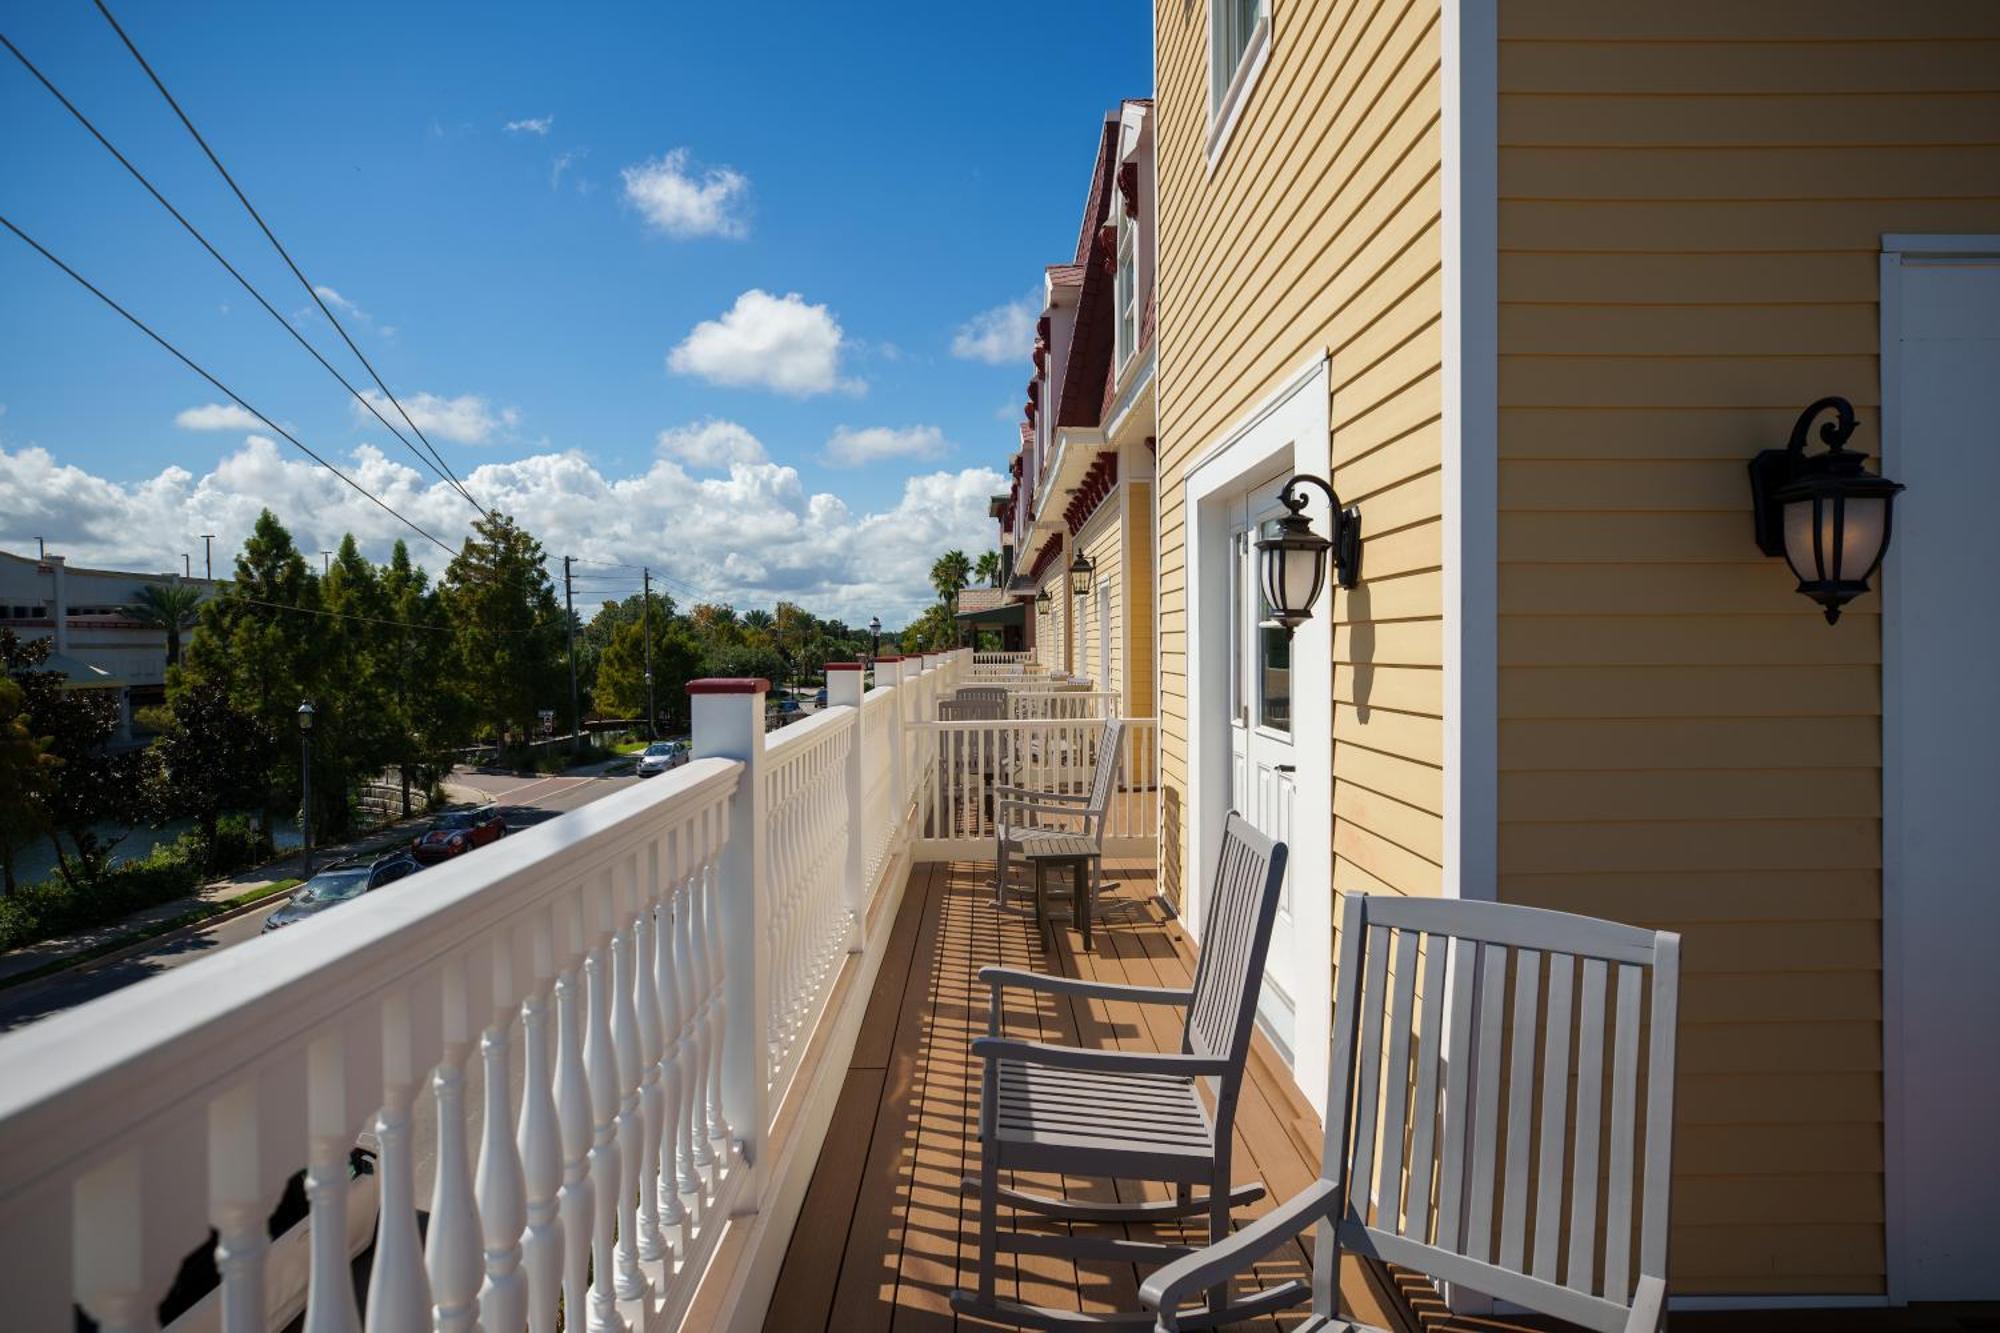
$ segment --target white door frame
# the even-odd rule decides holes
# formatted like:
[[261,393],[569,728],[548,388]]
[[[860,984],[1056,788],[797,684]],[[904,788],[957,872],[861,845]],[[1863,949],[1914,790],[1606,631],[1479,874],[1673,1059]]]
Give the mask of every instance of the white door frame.
[[[1910,1299],[1909,1221],[1924,1205],[1908,1196],[1908,1143],[1912,1100],[1921,1092],[1911,1087],[1904,1057],[1906,1013],[1905,998],[1904,839],[1906,812],[1903,796],[1904,773],[1925,759],[1906,753],[1901,711],[1907,626],[1901,614],[1904,597],[1903,574],[1892,549],[1879,575],[1882,604],[1882,919],[1883,1085],[1886,1284],[1889,1302],[1900,1305]],[[1880,359],[1882,472],[1900,478],[1901,404],[1904,259],[1909,256],[2000,256],[2000,235],[1885,234],[1880,262]]]
[[[1217,439],[1183,475],[1183,516],[1187,527],[1188,759],[1186,812],[1185,921],[1198,940],[1205,890],[1214,867],[1231,789],[1227,705],[1230,644],[1231,497],[1280,468],[1325,476],[1330,462],[1330,393],[1328,356],[1320,350],[1280,383],[1274,391]],[[1297,819],[1288,851],[1295,919],[1301,938],[1324,940],[1327,966],[1299,968],[1293,1077],[1316,1111],[1324,1117],[1332,999],[1332,616],[1335,594],[1331,578],[1314,615],[1298,629],[1293,646],[1292,702],[1297,763],[1296,783]]]

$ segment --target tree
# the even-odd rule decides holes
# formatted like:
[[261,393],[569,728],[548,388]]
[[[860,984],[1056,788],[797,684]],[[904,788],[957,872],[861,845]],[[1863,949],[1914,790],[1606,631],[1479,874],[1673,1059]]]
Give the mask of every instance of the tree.
[[977,580],[989,587],[999,587],[1001,575],[1001,565],[999,552],[988,550],[979,556],[974,569],[974,575]]
[[193,816],[198,822],[206,842],[212,846],[222,814],[256,805],[279,742],[252,714],[237,707],[222,686],[207,681],[177,691],[170,703],[164,727],[152,746],[159,804],[164,814]]
[[[646,643],[644,626],[635,620],[619,627],[598,662],[596,697],[601,710],[620,717],[644,717],[649,700],[644,677],[646,666]],[[702,645],[685,626],[656,614],[652,622],[652,668],[654,675],[653,700],[672,729],[686,711],[685,684],[700,672],[703,656]]]
[[562,612],[547,572],[542,546],[507,516],[496,512],[480,519],[445,573],[442,595],[455,635],[464,686],[475,714],[490,727],[497,742],[511,731],[527,735],[536,722],[539,709],[566,694],[567,676],[562,659],[567,638]]
[[969,585],[972,569],[971,562],[962,550],[953,549],[947,551],[934,562],[930,572],[930,580],[942,603],[950,603],[960,591]]
[[777,621],[771,612],[757,607],[742,613],[741,622],[746,629],[761,630],[770,630]]
[[9,895],[15,890],[14,855],[17,848],[44,831],[43,822],[46,798],[59,762],[49,751],[49,738],[36,735],[26,710],[26,694],[13,679],[0,675],[0,889]]
[[743,637],[736,611],[727,604],[699,603],[690,610],[689,619],[698,638],[709,648],[741,642]]
[[181,634],[195,626],[203,599],[202,589],[187,583],[143,584],[137,591],[130,610],[134,618],[144,624],[161,629],[165,632],[168,666],[178,665],[181,659]]
[[386,676],[388,694],[386,705],[396,723],[391,729],[392,749],[388,762],[399,774],[404,812],[410,811],[412,784],[428,787],[433,774],[449,766],[449,752],[469,739],[474,716],[463,693],[452,686],[461,673],[456,643],[437,591],[429,586],[425,572],[411,561],[406,544],[398,539],[380,576],[381,596],[395,646]]
[[137,784],[136,751],[114,753],[105,747],[120,725],[120,707],[114,691],[100,688],[70,688],[62,673],[45,668],[52,646],[48,639],[22,642],[11,629],[0,628],[0,663],[23,699],[17,712],[31,736],[46,738],[44,754],[57,762],[40,770],[40,779],[30,788],[35,807],[27,817],[50,839],[60,873],[71,889],[80,889],[102,872],[111,847],[92,830],[94,825],[129,811]]

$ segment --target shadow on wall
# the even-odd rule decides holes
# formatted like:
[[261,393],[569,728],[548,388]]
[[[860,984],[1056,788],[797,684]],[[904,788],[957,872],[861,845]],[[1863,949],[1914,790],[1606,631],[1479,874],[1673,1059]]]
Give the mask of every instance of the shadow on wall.
[[1177,912],[1183,909],[1181,868],[1182,842],[1182,809],[1181,794],[1178,788],[1162,784],[1161,790],[1161,822],[1157,839],[1158,889]]
[[1347,649],[1344,656],[1336,652],[1336,669],[1341,665],[1349,666],[1353,674],[1352,694],[1358,720],[1364,724],[1369,721],[1374,667],[1373,658],[1376,634],[1371,612],[1371,592],[1365,582],[1343,593],[1345,615],[1336,630],[1344,630],[1347,638]]

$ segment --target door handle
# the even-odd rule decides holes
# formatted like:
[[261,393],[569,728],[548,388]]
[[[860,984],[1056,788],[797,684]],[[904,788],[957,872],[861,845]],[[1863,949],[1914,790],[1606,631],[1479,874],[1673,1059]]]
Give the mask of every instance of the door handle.
[[1295,765],[1287,763],[1274,766],[1274,772],[1286,774],[1291,774],[1295,772]]

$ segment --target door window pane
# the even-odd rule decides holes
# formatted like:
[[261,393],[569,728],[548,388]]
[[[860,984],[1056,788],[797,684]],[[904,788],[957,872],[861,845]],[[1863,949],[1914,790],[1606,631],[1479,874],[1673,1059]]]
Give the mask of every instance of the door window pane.
[[[1263,592],[1261,579],[1253,579],[1257,587],[1258,621],[1255,629],[1256,641],[1258,688],[1257,708],[1259,725],[1274,730],[1289,733],[1291,729],[1291,636],[1282,628],[1270,622],[1274,611]],[[1260,525],[1260,536],[1272,537],[1278,534],[1278,523],[1273,520]]]

